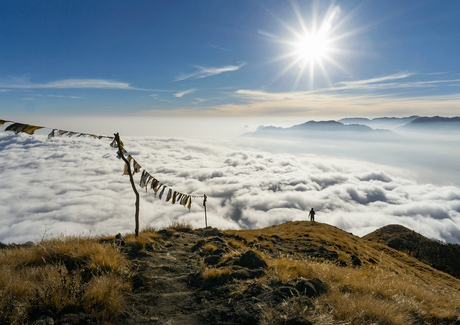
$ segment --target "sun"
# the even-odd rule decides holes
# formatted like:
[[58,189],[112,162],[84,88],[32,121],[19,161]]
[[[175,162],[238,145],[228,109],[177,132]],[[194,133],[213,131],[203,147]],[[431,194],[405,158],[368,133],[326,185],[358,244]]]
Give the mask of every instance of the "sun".
[[303,16],[299,7],[295,2],[292,2],[293,8],[297,18],[297,23],[292,23],[288,24],[278,19],[284,27],[288,30],[291,37],[278,38],[276,43],[280,43],[286,52],[272,61],[286,60],[287,64],[283,70],[277,75],[271,83],[276,81],[289,71],[297,71],[297,76],[292,87],[294,89],[305,88],[314,89],[315,79],[315,72],[320,71],[325,80],[330,84],[327,68],[332,64],[342,70],[347,71],[334,60],[334,56],[341,51],[338,44],[348,34],[344,29],[340,17],[340,7],[331,5],[322,16],[322,19],[317,19],[320,15],[317,8],[313,8],[309,11],[312,15],[308,19]]
[[309,34],[302,37],[299,41],[294,44],[295,48],[295,52],[300,60],[304,62],[304,63],[312,61],[318,61],[322,59],[327,55],[328,51],[328,40],[325,34],[319,33],[314,34]]

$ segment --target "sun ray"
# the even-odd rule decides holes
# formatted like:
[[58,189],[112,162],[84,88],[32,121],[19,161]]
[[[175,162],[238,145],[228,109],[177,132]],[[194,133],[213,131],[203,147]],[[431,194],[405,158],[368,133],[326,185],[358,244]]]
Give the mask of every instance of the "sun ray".
[[267,86],[269,86],[271,85],[284,75],[286,73],[302,59],[300,59],[298,58],[293,61],[279,73],[277,74]]

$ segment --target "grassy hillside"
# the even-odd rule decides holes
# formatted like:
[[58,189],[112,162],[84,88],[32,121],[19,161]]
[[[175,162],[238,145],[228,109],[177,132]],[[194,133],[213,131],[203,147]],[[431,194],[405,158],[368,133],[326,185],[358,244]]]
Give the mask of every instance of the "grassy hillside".
[[[33,246],[0,248],[0,324],[31,324],[38,319],[47,317],[57,321],[70,314],[86,317],[87,323],[128,324],[165,324],[169,322],[181,324],[449,324],[460,324],[460,280],[433,268],[404,253],[386,246],[384,237],[380,242],[357,237],[327,224],[301,221],[254,230],[220,230],[213,228],[194,229],[184,224],[174,224],[163,230],[145,229],[137,239],[131,233],[117,240],[113,235],[98,238],[64,237],[49,240]],[[254,266],[243,261],[248,255],[259,264]]]
[[460,255],[460,245],[456,244],[448,244],[435,240],[429,239],[411,230],[400,225],[388,225],[377,230],[363,237],[363,239],[376,242],[383,244],[414,257],[420,261],[460,279],[460,264],[457,259]]

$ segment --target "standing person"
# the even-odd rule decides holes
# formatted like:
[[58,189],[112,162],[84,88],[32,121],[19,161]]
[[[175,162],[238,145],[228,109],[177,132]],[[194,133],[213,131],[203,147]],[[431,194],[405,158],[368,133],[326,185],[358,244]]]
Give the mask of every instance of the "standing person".
[[309,213],[310,221],[315,221],[314,216],[315,216],[315,212],[313,208],[312,207]]

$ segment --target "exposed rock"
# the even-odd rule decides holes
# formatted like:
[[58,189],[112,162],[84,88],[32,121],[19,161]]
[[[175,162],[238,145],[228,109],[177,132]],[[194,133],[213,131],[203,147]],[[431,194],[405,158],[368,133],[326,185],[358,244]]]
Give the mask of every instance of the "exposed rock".
[[53,325],[55,324],[54,319],[48,316],[42,316],[37,319],[37,320],[32,323],[32,325]]
[[300,316],[290,316],[289,319],[288,317],[284,323],[284,325],[313,325],[311,322],[305,319]]
[[245,292],[246,295],[251,296],[253,297],[258,296],[264,293],[268,293],[273,291],[274,290],[270,287],[268,285],[257,282],[253,282],[252,284],[248,286],[247,290]]
[[68,314],[61,317],[55,322],[55,325],[95,325],[99,324],[98,320],[97,320],[96,316],[82,313],[77,313],[79,314]]
[[244,269],[239,269],[229,274],[233,279],[242,280],[246,280],[251,279],[258,278],[264,275],[266,271],[262,268],[257,269],[253,269],[243,268]]
[[286,297],[286,298],[299,296],[299,294],[298,290],[288,286],[281,286],[279,287],[274,289],[274,293]]
[[182,228],[176,228],[177,233],[178,232],[187,233],[194,233],[194,230],[190,228],[184,227]]
[[123,236],[119,233],[115,236],[115,243],[118,245],[124,246],[125,244],[125,240]]
[[296,288],[298,292],[302,295],[306,295],[308,297],[313,297],[318,296],[318,294],[313,284],[306,279],[304,278],[297,278],[288,282],[287,284],[292,286]]
[[205,228],[200,228],[195,230],[195,233],[200,236],[203,237],[210,237],[215,236],[220,237],[224,237],[224,235],[219,229],[211,227],[207,227]]
[[276,242],[280,242],[284,240],[283,239],[277,235],[272,235],[271,238],[273,238]]
[[229,315],[232,315],[232,310],[231,306],[227,306],[220,305],[204,310],[202,313],[203,318],[206,320],[206,323],[211,324],[225,324],[229,319]]
[[309,281],[314,287],[318,295],[324,294],[325,293],[329,290],[329,286],[324,282],[321,280],[317,278],[312,278],[314,279],[310,279]]
[[342,267],[346,267],[347,265],[347,263],[345,261],[341,260],[337,260],[336,263],[336,265]]
[[218,264],[222,256],[223,255],[213,255],[215,254],[208,256],[204,259],[205,264],[210,265],[210,266]]
[[267,268],[267,264],[262,258],[259,254],[251,250],[249,250],[243,254],[235,263],[235,264],[243,267],[247,267],[252,269],[261,268]]
[[234,310],[236,315],[235,323],[240,324],[244,324],[251,325],[258,324],[262,317],[264,309],[268,306],[266,304],[255,299],[250,298],[243,300],[237,302]]
[[228,250],[228,246],[225,240],[219,237],[211,237],[200,240],[191,248],[192,252],[194,252],[201,249],[207,244],[212,244],[218,248],[219,249]]
[[350,256],[350,258],[351,261],[353,266],[359,267],[363,265],[362,264],[361,260],[358,256],[354,255]]
[[321,258],[332,261],[336,261],[338,258],[338,254],[337,252],[328,250],[322,246],[318,246],[310,245],[303,249],[299,250],[311,257],[317,258]]

